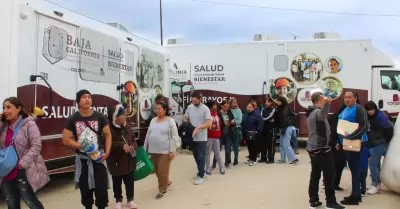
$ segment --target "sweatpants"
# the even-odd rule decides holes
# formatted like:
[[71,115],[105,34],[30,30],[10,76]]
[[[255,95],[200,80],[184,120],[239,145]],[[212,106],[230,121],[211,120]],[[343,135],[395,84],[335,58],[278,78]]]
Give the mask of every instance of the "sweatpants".
[[223,166],[222,160],[220,154],[220,140],[215,138],[208,138],[207,144],[206,157],[205,156],[206,164],[206,171],[210,171],[210,164],[211,156],[211,152],[214,152],[214,158],[218,163],[220,169],[224,169],[224,164]]
[[125,187],[127,202],[133,201],[134,199],[134,172],[130,172],[130,173],[120,176],[112,176],[114,196],[116,200],[116,202],[122,202],[123,200],[121,185],[122,187],[122,182],[124,182],[125,186]]
[[159,193],[163,193],[167,192],[168,188],[169,177],[170,167],[172,159],[171,158],[170,159],[168,154],[151,154],[151,160],[154,167],[155,173],[158,179],[158,183]]
[[81,202],[83,206],[87,209],[91,209],[94,201],[93,198],[93,192],[96,198],[95,205],[100,209],[105,209],[108,205],[109,200],[108,195],[108,176],[107,169],[103,163],[99,163],[93,162],[93,171],[94,175],[95,189],[89,189],[88,177],[89,173],[86,159],[81,159],[82,167],[81,173],[79,181],[79,187],[81,194]]
[[258,138],[256,135],[256,139],[252,140],[248,140],[246,141],[247,143],[249,154],[249,160],[255,162],[257,161],[258,150],[257,143],[257,138]]

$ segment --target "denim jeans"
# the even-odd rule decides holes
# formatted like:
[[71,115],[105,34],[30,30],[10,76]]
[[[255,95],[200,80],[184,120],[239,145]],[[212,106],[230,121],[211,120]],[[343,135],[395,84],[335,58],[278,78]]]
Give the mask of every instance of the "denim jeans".
[[282,131],[281,130],[280,139],[280,149],[281,161],[286,161],[286,155],[289,161],[290,162],[291,162],[296,159],[295,153],[294,152],[290,144],[291,139],[293,135],[293,131],[295,133],[296,130],[295,130],[294,126],[289,126],[284,131],[284,135],[282,135]]
[[293,143],[293,148],[296,149],[299,147],[298,143],[297,132],[295,127],[293,126],[292,126],[294,130],[292,133],[292,137],[291,140]]
[[207,142],[205,141],[199,141],[201,142],[195,141],[193,144],[193,155],[197,165],[198,171],[197,176],[203,178],[205,173],[205,158],[206,154]]
[[372,181],[372,186],[377,186],[381,183],[380,179],[381,161],[382,155],[383,157],[386,153],[388,148],[388,144],[386,143],[384,144],[380,144],[372,148],[370,148],[371,158],[369,162],[370,166],[371,177]]
[[7,204],[8,205],[8,209],[21,209],[20,200],[23,199],[30,209],[44,209],[43,205],[42,204],[38,199],[34,192],[33,192],[32,188],[28,182],[25,170],[19,170],[17,176],[14,180],[6,182],[3,182],[1,186],[3,194],[5,195]]
[[242,141],[242,128],[240,127],[236,127],[236,131],[235,135],[236,134],[233,139],[234,147],[233,145],[234,153],[234,162],[237,162],[238,161],[239,153],[239,148]]
[[227,165],[231,164],[231,156],[232,140],[232,135],[230,134],[225,135],[222,139],[224,140],[222,140],[225,148],[225,165]]

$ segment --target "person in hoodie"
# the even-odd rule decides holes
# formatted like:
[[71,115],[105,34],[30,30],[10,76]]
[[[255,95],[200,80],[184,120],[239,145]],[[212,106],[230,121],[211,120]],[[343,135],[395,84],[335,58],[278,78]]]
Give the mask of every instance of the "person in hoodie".
[[[40,153],[42,148],[42,142],[40,138],[40,131],[35,121],[24,109],[22,102],[17,97],[11,97],[4,100],[3,105],[3,113],[0,114],[0,128],[1,132],[0,145],[0,150],[14,145],[16,150],[19,155],[19,159],[14,169],[9,173],[6,176],[0,177],[0,182],[1,190],[5,197],[7,205],[9,209],[21,209],[21,199],[26,203],[29,208],[36,209],[44,209],[44,207],[37,197],[35,193],[50,181],[43,158]],[[13,145],[13,136],[15,133],[15,141]]]
[[295,116],[293,112],[289,109],[287,99],[280,95],[277,99],[277,112],[275,115],[274,119],[280,132],[280,151],[281,159],[276,162],[285,165],[287,157],[291,165],[292,164],[296,164],[300,161],[296,157],[295,153],[290,144],[291,139],[296,131],[295,126],[294,128],[295,122]]
[[273,134],[274,134],[275,128],[274,118],[275,110],[276,103],[271,99],[273,98],[269,98],[265,101],[264,106],[265,107],[262,111],[262,116],[264,121],[264,125],[263,136],[261,139],[261,145],[260,143],[261,153],[261,160],[257,161],[269,164],[270,164],[274,163],[275,147],[275,142]]
[[114,209],[121,209],[123,199],[121,186],[124,181],[127,201],[126,208],[135,209],[138,207],[134,202],[134,172],[136,168],[136,155],[135,150],[137,146],[133,138],[132,130],[128,125],[127,127],[125,108],[120,104],[108,107],[108,116],[112,138],[112,144],[110,154],[107,160],[107,166],[112,177],[114,195],[116,202]]
[[234,117],[234,119],[236,123],[236,133],[234,137],[233,143],[234,143],[233,147],[234,151],[234,161],[233,166],[234,166],[238,165],[239,149],[239,147],[242,141],[242,129],[241,125],[243,117],[243,115],[241,110],[239,107],[236,99],[232,99],[230,102],[230,109]]
[[369,145],[371,155],[370,166],[372,185],[367,192],[368,194],[373,195],[378,193],[380,189],[381,182],[379,176],[380,176],[381,162],[381,158],[384,157],[388,149],[389,143],[393,136],[394,132],[393,126],[383,112],[379,110],[377,106],[373,101],[366,102],[365,108],[368,114],[368,118],[370,126],[370,130],[368,134],[368,147]]
[[331,103],[332,100],[326,97],[320,92],[316,92],[312,94],[311,98],[313,106],[308,108],[307,115],[308,116],[307,123],[308,134],[307,151],[311,160],[311,171],[309,187],[309,198],[310,208],[316,208],[321,206],[322,204],[319,200],[319,184],[321,176],[321,172],[323,173],[325,186],[326,208],[333,209],[342,209],[346,208],[337,203],[335,194],[334,181],[335,170],[333,158],[332,156],[330,143],[331,139],[330,126],[327,119]]
[[251,103],[247,105],[247,110],[248,114],[244,118],[242,122],[243,132],[243,134],[246,138],[246,140],[249,152],[249,159],[244,163],[249,164],[249,166],[253,166],[257,164],[257,160],[258,148],[256,142],[262,132],[263,128],[263,119],[260,114],[259,114],[255,111],[255,107],[254,103]]
[[212,121],[212,125],[208,130],[208,139],[207,143],[206,160],[206,173],[207,175],[211,175],[210,160],[211,152],[214,152],[214,157],[215,165],[213,162],[213,168],[214,170],[216,166],[216,162],[218,162],[220,170],[220,172],[223,176],[225,173],[225,167],[222,161],[220,154],[221,147],[220,143],[221,141],[220,139],[222,135],[223,125],[223,121],[222,117],[218,112],[218,108],[217,103],[213,100],[209,100],[206,104],[209,108],[211,113]]

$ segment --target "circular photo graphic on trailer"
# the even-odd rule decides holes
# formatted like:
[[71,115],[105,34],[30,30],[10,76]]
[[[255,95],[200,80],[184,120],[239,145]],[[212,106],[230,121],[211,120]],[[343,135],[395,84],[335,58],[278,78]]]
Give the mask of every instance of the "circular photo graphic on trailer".
[[315,92],[319,92],[323,93],[323,91],[321,89],[317,88],[304,88],[300,90],[299,91],[297,96],[297,100],[300,105],[304,108],[308,108],[309,106],[313,106],[312,100],[311,99],[311,95],[315,93]]
[[298,55],[293,59],[293,60],[291,64],[291,73],[293,77],[299,84],[306,85],[310,85],[315,83],[321,78],[323,71],[323,64],[318,56],[312,53],[303,53]]
[[128,81],[124,84],[124,88],[125,89],[121,90],[121,103],[126,109],[127,117],[131,117],[135,115],[137,113],[138,109],[138,105],[139,91],[136,85],[133,81]]
[[342,70],[343,66],[343,62],[342,61],[339,57],[333,56],[331,57],[329,57],[325,62],[325,68],[328,73],[334,74],[338,73]]
[[288,103],[291,103],[295,99],[297,91],[295,83],[290,79],[289,78],[281,77],[270,81],[269,92],[270,96],[271,94],[272,99],[276,100],[278,97],[279,96],[285,97],[287,99]]
[[136,73],[136,78],[138,82],[140,89],[145,93],[147,93],[151,91],[153,87],[154,83],[155,75],[155,67],[151,57],[150,56],[146,54],[142,54],[140,59],[137,64]]
[[156,96],[159,95],[163,95],[163,93],[162,89],[160,85],[155,85],[152,92],[152,101],[155,101]]
[[325,77],[319,82],[318,87],[323,90],[323,94],[327,97],[331,99],[337,99],[342,93],[343,89],[343,85],[340,80],[335,77]]
[[141,99],[140,104],[140,113],[143,120],[148,120],[150,118],[152,109],[151,110],[152,103],[150,98],[146,96],[145,96]]

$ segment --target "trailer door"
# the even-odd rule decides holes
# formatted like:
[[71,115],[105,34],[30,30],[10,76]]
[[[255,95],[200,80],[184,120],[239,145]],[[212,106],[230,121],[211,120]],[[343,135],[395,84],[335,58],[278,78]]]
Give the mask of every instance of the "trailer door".
[[135,127],[136,129],[139,128],[139,113],[138,109],[139,101],[139,92],[136,80],[134,76],[134,73],[136,69],[139,57],[139,47],[135,45],[128,43],[123,43],[121,50],[123,56],[121,65],[120,76],[120,88],[118,89],[120,92],[120,100],[127,108],[128,121],[130,122],[131,126]]
[[400,103],[399,99],[400,93],[400,70],[393,68],[374,68],[373,71],[374,78],[373,79],[373,90],[372,95],[373,101],[375,101],[379,109],[388,111],[389,113],[396,114],[400,111]]

